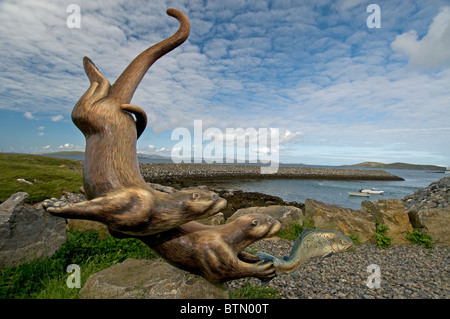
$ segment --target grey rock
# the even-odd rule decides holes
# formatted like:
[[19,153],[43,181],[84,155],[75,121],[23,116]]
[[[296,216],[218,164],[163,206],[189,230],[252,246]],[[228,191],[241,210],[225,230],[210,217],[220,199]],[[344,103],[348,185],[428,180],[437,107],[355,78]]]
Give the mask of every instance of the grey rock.
[[159,260],[146,260],[128,259],[123,262],[112,266],[90,276],[80,291],[79,296],[80,299],[135,299],[139,298],[148,299],[226,299],[230,297],[226,286],[222,284],[216,285],[211,284],[202,277],[188,273]]
[[53,216],[45,211],[41,205],[32,206],[23,204],[25,200],[29,195],[24,192],[20,192],[11,196],[10,198],[0,205],[0,268],[13,267],[43,257],[50,257],[66,240],[66,224],[64,219]]
[[356,234],[362,243],[372,240],[373,233],[375,232],[375,224],[372,215],[366,212],[345,208],[335,205],[327,204],[317,200],[306,199],[305,204],[305,217],[312,220],[317,229],[318,228],[330,229],[339,231],[348,236]]
[[445,245],[450,245],[450,206],[443,208],[434,208],[415,210],[410,210],[408,213],[412,224],[414,228],[418,228],[420,230],[424,233],[429,234],[432,238],[432,242],[435,243]]

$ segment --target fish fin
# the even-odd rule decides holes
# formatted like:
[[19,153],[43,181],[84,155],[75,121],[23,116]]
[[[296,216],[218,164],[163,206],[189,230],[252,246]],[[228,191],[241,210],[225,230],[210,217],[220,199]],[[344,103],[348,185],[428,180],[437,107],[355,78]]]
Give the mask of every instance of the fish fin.
[[324,258],[329,257],[334,254],[332,253],[334,252],[329,252],[331,253],[328,253],[321,257],[323,257]]
[[294,243],[293,247],[291,250],[291,255],[297,251],[303,240],[308,234],[315,231],[314,229],[311,229],[307,227],[303,229],[303,230]]
[[308,234],[315,231],[315,230],[307,227],[305,228],[304,229],[300,235],[300,238],[303,238]]

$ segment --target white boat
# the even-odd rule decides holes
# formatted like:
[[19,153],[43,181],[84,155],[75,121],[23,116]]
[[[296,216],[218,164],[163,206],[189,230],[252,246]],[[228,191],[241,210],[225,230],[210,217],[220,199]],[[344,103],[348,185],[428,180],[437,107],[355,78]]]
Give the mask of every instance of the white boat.
[[374,194],[379,195],[384,193],[384,191],[374,188],[370,188],[372,189],[361,189],[360,191],[361,193]]
[[445,174],[450,174],[450,166],[448,167],[446,167]]
[[348,192],[348,195],[351,196],[357,196],[364,197],[368,197],[369,195],[368,193],[356,192]]

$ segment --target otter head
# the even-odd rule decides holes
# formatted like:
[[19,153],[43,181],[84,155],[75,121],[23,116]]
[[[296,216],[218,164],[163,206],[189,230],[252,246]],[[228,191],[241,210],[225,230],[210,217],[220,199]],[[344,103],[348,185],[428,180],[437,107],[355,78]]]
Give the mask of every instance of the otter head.
[[191,214],[205,214],[209,216],[219,212],[225,208],[227,204],[226,200],[220,197],[215,193],[211,191],[199,190],[183,190],[173,194],[173,200],[175,199],[181,206],[182,211]]
[[241,220],[245,222],[245,226],[242,228],[245,232],[247,237],[256,240],[264,238],[273,236],[275,234],[280,230],[281,226],[280,222],[270,216],[262,214],[248,214],[235,219],[237,220]]

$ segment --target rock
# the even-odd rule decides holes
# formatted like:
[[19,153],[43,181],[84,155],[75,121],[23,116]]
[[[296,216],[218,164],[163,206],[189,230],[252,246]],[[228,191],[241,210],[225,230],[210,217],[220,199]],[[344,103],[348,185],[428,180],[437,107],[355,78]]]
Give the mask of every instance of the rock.
[[390,229],[386,232],[392,239],[392,244],[408,244],[410,243],[406,236],[413,231],[412,225],[411,225],[408,214],[403,204],[402,200],[396,199],[379,199],[373,202],[369,201],[363,201],[361,204],[361,211],[372,215],[375,220],[382,224],[387,226]]
[[414,228],[417,228],[424,233],[430,235],[433,243],[445,245],[450,245],[450,206],[446,206],[445,208],[435,208],[416,210],[412,210],[408,211],[409,217]]
[[319,229],[330,229],[339,231],[348,236],[351,235],[356,235],[362,243],[364,243],[372,240],[375,229],[375,224],[372,216],[368,213],[341,207],[336,205],[328,204],[316,200],[306,199],[305,204],[305,218],[310,219],[314,222],[315,227]]
[[218,213],[206,218],[196,220],[196,221],[205,225],[217,226],[223,224],[225,221],[224,214],[220,212]]
[[30,195],[24,192],[20,192],[11,196],[10,198],[0,205],[0,268],[13,267],[43,257],[50,257],[66,240],[66,224],[64,218],[55,217],[45,211],[40,204],[34,206],[24,205],[24,201]]
[[429,186],[423,189],[418,190],[414,194],[406,196],[402,199],[408,212],[410,210],[418,211],[422,209],[433,208],[444,208],[450,206],[450,177],[444,177],[438,181],[430,184]]
[[281,229],[286,229],[292,227],[293,222],[303,226],[302,218],[303,220],[303,211],[299,208],[292,206],[287,206],[274,205],[266,207],[256,207],[242,208],[235,212],[232,216],[227,219],[227,222],[230,222],[243,215],[254,213],[268,215],[279,221],[281,224]]
[[226,219],[233,215],[236,211],[243,208],[256,207],[265,207],[274,205],[293,206],[300,208],[304,208],[304,204],[293,202],[285,202],[279,197],[271,195],[255,192],[246,192],[238,190],[215,190],[218,195],[223,198],[227,200],[227,207],[222,211]]
[[79,296],[80,299],[134,299],[138,298],[151,299],[225,299],[229,298],[229,294],[224,284],[216,285],[211,284],[202,277],[188,273],[159,260],[144,260],[128,259],[123,262],[112,266],[90,276],[80,291]]

